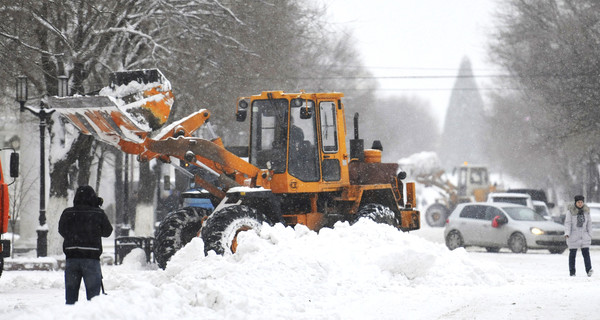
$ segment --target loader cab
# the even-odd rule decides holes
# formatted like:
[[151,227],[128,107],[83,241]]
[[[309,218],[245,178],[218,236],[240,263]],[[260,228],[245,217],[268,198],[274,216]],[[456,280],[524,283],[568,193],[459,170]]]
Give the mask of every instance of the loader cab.
[[237,118],[245,118],[245,115],[239,116],[249,107],[250,121],[250,143],[249,162],[259,168],[272,170],[274,174],[271,185],[274,192],[317,192],[343,184],[348,184],[346,161],[344,138],[343,113],[340,100],[342,93],[316,94],[286,94],[277,90],[276,92],[263,92],[261,95],[243,99],[248,107],[240,108],[239,102]]
[[458,168],[458,197],[469,197],[473,196],[475,201],[485,201],[489,192],[489,178],[487,168],[480,166],[464,165]]

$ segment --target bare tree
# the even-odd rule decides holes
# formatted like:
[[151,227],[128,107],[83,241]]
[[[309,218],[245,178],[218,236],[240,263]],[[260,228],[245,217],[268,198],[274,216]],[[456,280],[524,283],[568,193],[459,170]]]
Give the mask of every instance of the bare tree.
[[600,20],[600,2],[588,0],[512,0],[505,3],[505,8],[499,13],[499,23],[495,42],[491,44],[492,58],[514,76],[510,85],[522,89],[523,99],[535,102],[526,104],[537,138],[533,151],[539,151],[538,145],[547,149],[549,143],[556,152],[549,154],[559,165],[560,174],[555,177],[576,176],[574,183],[562,182],[569,193],[582,192],[586,190],[590,199],[597,200],[599,186],[596,180],[588,177],[598,177],[596,160],[600,151],[595,147],[600,141],[599,129],[597,125],[600,115],[598,104],[600,100],[600,84],[597,80],[597,76],[600,72],[600,33],[597,25]]

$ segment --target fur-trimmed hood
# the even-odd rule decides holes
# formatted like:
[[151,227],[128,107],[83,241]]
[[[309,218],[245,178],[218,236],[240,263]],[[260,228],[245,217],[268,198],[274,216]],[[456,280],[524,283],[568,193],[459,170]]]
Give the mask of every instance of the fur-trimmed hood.
[[[569,204],[568,207],[567,206],[569,212],[573,215],[577,215],[578,213],[578,208],[573,204]],[[584,204],[582,208],[584,212],[584,214],[589,213],[590,211],[589,207],[585,204]]]

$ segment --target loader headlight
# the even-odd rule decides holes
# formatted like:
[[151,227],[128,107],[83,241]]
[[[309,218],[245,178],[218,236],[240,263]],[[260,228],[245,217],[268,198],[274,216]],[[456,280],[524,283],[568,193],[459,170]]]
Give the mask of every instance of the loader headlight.
[[541,235],[545,233],[544,231],[536,227],[532,227],[530,230],[532,234],[537,235]]

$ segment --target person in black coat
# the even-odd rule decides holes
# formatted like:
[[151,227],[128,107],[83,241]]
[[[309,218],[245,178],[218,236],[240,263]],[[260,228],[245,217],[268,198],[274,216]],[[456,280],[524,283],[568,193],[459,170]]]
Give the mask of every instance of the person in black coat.
[[65,281],[65,288],[66,304],[73,304],[78,300],[79,290],[82,277],[86,288],[86,294],[88,300],[95,296],[99,295],[102,283],[102,276],[100,266],[100,256],[102,252],[102,243],[101,238],[110,236],[113,229],[106,214],[100,207],[102,199],[97,196],[93,188],[89,186],[80,186],[76,191],[73,202],[74,206],[64,209],[59,221],[59,233],[64,238],[63,251],[66,256]]

